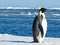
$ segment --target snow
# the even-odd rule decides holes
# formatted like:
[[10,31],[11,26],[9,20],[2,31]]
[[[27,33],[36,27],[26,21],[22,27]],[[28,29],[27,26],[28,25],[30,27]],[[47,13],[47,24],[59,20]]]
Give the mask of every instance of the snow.
[[23,36],[17,36],[6,34],[0,34],[0,45],[59,45],[60,43],[60,38],[52,38],[46,37],[43,42],[44,43],[39,44],[41,43],[32,43],[33,39],[33,37]]

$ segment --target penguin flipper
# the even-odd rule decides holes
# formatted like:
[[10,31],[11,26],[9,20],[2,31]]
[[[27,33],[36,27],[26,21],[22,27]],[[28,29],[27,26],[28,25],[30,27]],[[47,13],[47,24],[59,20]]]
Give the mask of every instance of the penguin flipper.
[[43,37],[44,33],[42,25],[39,23],[38,27],[40,32],[41,32],[41,36]]

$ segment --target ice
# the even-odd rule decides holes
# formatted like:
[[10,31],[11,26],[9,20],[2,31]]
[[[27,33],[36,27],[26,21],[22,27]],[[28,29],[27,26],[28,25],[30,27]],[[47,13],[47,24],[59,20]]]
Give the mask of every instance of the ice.
[[39,43],[32,43],[33,39],[33,37],[23,36],[17,36],[6,34],[0,34],[0,45],[59,45],[60,43],[60,38],[53,38],[49,37],[51,38],[48,37],[47,36],[41,44]]
[[31,9],[28,7],[0,7],[0,9]]
[[60,10],[60,8],[47,8],[50,9],[55,9]]
[[25,7],[7,7],[7,9],[29,9],[31,8]]

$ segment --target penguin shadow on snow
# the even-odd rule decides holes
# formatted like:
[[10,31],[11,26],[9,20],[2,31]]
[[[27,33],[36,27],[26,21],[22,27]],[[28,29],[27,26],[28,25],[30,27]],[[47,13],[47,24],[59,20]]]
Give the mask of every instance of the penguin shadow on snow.
[[38,42],[29,41],[31,42],[27,41],[20,41],[8,40],[0,40],[0,42],[8,42],[19,43],[36,43]]

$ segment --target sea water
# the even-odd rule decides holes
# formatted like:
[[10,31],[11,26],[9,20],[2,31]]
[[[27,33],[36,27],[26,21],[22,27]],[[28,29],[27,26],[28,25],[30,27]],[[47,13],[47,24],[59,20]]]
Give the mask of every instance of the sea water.
[[[38,15],[38,10],[40,9],[0,9],[0,34],[7,34],[19,36],[32,36],[32,27],[33,21],[36,15]],[[47,20],[48,26],[47,30],[46,37],[56,37],[54,38],[59,37],[60,39],[60,10],[56,9],[50,9],[46,11],[45,14]]]

